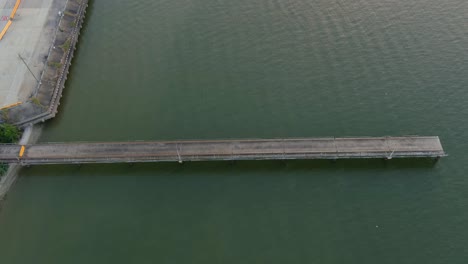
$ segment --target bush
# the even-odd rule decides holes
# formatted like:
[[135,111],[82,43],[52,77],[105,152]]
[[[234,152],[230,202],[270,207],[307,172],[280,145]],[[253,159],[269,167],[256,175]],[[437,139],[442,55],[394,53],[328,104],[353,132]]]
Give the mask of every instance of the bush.
[[71,43],[71,41],[69,37],[64,43],[64,44],[60,46],[64,52],[66,52],[70,49]]
[[21,135],[21,133],[19,129],[15,126],[8,124],[0,124],[0,143],[16,143],[19,139]]
[[6,175],[4,174],[8,171],[9,165],[4,163],[0,163],[0,176]]
[[55,62],[49,61],[48,64],[48,66],[53,67],[57,69],[61,67],[63,65],[59,62]]
[[[21,131],[15,126],[10,124],[3,123],[5,124],[0,124],[0,143],[16,143],[19,139],[21,135]],[[0,176],[2,176],[7,172],[8,168],[8,164],[2,163],[0,163]]]

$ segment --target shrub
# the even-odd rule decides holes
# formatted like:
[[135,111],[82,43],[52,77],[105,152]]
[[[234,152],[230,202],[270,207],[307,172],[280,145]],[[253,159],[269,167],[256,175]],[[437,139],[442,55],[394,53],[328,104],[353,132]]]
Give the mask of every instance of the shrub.
[[[16,143],[19,139],[21,135],[21,131],[15,126],[10,124],[3,123],[5,124],[0,124],[0,143]],[[7,172],[8,168],[8,164],[2,163],[0,163],[0,176],[2,176]]]
[[20,137],[21,133],[20,131],[16,126],[9,124],[3,123],[5,124],[0,124],[0,143],[14,143],[18,141]]
[[4,163],[0,163],[0,176],[6,175],[4,174],[8,171],[9,165]]

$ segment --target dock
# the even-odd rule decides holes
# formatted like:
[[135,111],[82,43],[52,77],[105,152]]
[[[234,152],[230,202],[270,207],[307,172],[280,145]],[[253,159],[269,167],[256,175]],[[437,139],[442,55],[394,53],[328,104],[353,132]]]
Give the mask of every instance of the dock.
[[172,141],[105,142],[44,143],[29,145],[0,144],[0,162],[27,165],[52,164],[118,163],[157,162],[212,161],[258,160],[327,159],[350,159],[373,158],[391,159],[396,158],[438,158],[446,156],[439,139],[437,136],[408,136],[406,137],[369,137],[347,138],[304,138],[282,139],[196,140]]

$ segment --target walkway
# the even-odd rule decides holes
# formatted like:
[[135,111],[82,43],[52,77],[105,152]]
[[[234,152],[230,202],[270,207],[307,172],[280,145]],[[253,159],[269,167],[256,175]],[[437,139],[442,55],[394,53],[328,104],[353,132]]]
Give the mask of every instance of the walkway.
[[84,143],[47,143],[23,146],[19,145],[0,145],[0,162],[27,164],[65,164],[90,163],[151,162],[171,161],[176,162],[193,161],[236,160],[273,160],[296,159],[334,159],[357,158],[420,158],[424,157],[437,158],[446,156],[438,137],[414,137],[340,138],[322,138],[227,140],[181,141],[120,142]]

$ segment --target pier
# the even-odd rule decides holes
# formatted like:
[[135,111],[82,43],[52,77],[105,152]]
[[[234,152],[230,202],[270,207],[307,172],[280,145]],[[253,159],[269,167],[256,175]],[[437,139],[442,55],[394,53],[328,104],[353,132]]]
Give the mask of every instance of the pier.
[[29,145],[0,144],[0,162],[26,165],[53,164],[115,163],[158,162],[178,162],[191,161],[254,160],[331,159],[350,159],[373,158],[391,159],[396,158],[438,158],[446,156],[438,137],[406,136],[408,137],[370,137],[348,138],[308,138],[286,139],[254,139],[220,140],[161,141],[111,142],[44,143]]

